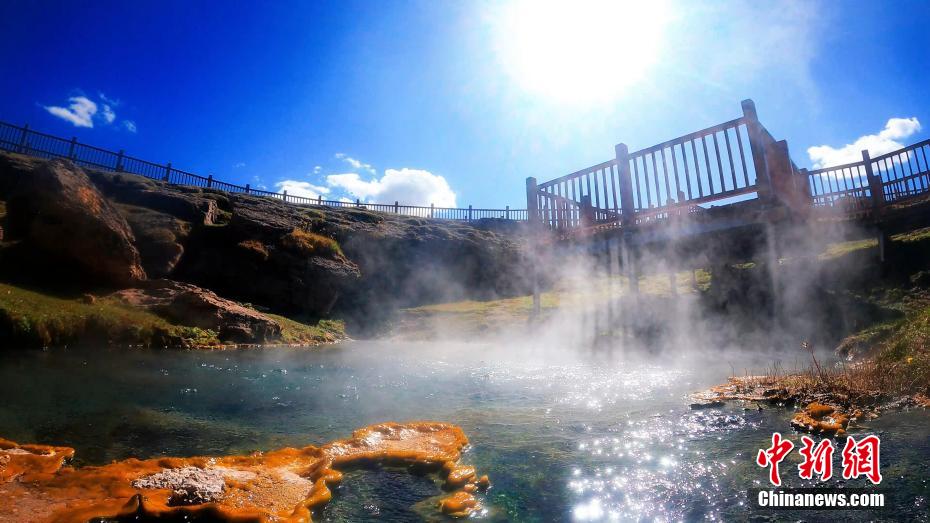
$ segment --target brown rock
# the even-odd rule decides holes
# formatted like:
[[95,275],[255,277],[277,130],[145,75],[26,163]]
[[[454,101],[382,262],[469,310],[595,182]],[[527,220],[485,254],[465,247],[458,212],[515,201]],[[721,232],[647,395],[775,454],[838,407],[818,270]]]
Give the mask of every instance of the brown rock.
[[796,413],[791,422],[791,426],[797,430],[817,434],[822,434],[838,436],[842,436],[846,434],[846,428],[849,422],[849,416],[832,406],[813,402],[808,405],[800,412]]
[[121,204],[117,204],[117,208],[128,222],[136,238],[136,245],[140,253],[142,265],[147,275],[151,278],[163,278],[169,276],[180,261],[185,251],[184,244],[191,232],[191,224],[168,214],[143,207]]
[[214,330],[218,333],[221,340],[246,343],[274,341],[280,337],[281,327],[276,321],[254,310],[218,296],[212,291],[189,284],[163,279],[149,282],[145,287],[121,290],[112,295],[127,304],[151,310],[157,314],[173,322],[188,326]]
[[130,227],[114,207],[97,189],[84,172],[69,161],[57,160],[37,163],[21,162],[11,156],[0,157],[0,176],[8,193],[8,221],[12,234],[60,262],[76,267],[101,284],[119,286],[130,285],[146,279]]

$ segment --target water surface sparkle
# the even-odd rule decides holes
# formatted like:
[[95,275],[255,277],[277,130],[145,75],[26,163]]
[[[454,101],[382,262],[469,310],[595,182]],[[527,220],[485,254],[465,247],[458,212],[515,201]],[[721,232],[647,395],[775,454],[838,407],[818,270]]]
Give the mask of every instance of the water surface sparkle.
[[[0,409],[0,436],[24,442],[51,443],[76,447],[78,464],[94,464],[134,456],[226,454],[320,443],[348,435],[355,428],[380,421],[433,419],[462,425],[472,444],[463,459],[491,477],[494,487],[483,497],[482,520],[675,521],[746,519],[745,489],[761,485],[766,473],[754,464],[755,453],[777,429],[797,443],[800,438],[786,430],[791,410],[773,408],[759,411],[738,406],[691,412],[685,395],[723,379],[730,371],[729,361],[718,369],[709,364],[655,364],[606,362],[597,358],[476,347],[355,343],[327,349],[200,352],[104,351],[8,352],[0,356],[0,394],[9,400]],[[399,521],[436,519],[435,501],[441,492],[435,480],[386,469],[377,471],[354,471],[319,517],[330,521],[387,519]],[[882,417],[869,428],[882,433],[887,487],[905,494],[901,515],[926,520],[926,478],[930,476],[930,414],[918,412]],[[806,486],[793,473],[791,459],[782,464],[789,486]],[[849,521],[875,519],[874,514],[863,512],[842,515]],[[817,513],[798,513],[793,518],[816,519]]]

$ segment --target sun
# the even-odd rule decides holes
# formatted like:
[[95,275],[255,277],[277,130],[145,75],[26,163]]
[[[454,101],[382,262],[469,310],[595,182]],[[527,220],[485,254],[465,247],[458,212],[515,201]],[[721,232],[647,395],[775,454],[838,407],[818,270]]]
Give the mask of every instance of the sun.
[[494,15],[494,43],[500,64],[514,83],[529,94],[557,102],[587,104],[609,101],[618,98],[632,85],[641,79],[659,59],[669,11],[664,2],[655,0],[636,2],[597,0],[550,1],[544,0],[514,0],[502,6]]

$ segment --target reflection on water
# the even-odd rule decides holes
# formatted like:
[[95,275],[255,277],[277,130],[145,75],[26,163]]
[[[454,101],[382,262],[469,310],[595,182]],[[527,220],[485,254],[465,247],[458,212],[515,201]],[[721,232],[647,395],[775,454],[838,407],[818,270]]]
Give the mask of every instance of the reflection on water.
[[[786,432],[790,411],[776,408],[759,411],[735,405],[704,411],[690,411],[685,394],[721,380],[732,368],[722,358],[665,365],[604,362],[555,354],[518,353],[479,347],[358,343],[315,351],[279,349],[259,351],[189,352],[112,351],[3,354],[0,364],[0,435],[14,440],[74,446],[80,464],[102,463],[131,456],[226,454],[323,442],[348,435],[355,428],[380,421],[432,419],[460,424],[473,442],[464,459],[490,475],[494,486],[484,497],[485,521],[621,520],[674,521],[747,519],[745,489],[761,485],[766,473],[753,463],[756,450],[767,443],[772,431]],[[363,481],[347,481],[320,517],[328,521],[384,519],[395,521],[441,519],[434,506],[441,489],[434,479],[388,470],[349,472]],[[926,411],[882,417],[869,428],[883,436],[884,486],[901,495],[900,510],[888,515],[864,512],[844,514],[844,519],[926,519],[930,418]],[[836,513],[780,513],[790,519],[836,519]],[[784,473],[788,486],[809,486],[792,473]],[[797,465],[793,456],[782,465],[787,472]],[[764,366],[767,362],[748,362],[747,366]]]

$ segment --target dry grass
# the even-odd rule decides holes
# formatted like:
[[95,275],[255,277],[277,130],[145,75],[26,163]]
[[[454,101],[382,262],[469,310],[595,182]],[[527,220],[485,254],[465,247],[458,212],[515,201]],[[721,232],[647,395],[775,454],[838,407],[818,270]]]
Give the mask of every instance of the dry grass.
[[776,365],[768,369],[763,376],[740,379],[747,389],[763,386],[775,386],[785,388],[790,396],[803,397],[824,393],[845,395],[851,397],[877,395],[897,397],[919,394],[930,395],[930,307],[913,312],[903,319],[874,326],[855,335],[871,348],[871,352],[865,359],[852,363],[843,362],[833,366],[823,366],[812,358],[811,365],[805,369],[789,371]]
[[269,256],[269,253],[266,246],[261,242],[257,240],[244,240],[239,243],[238,247],[248,252],[253,253],[263,260],[267,260]]
[[311,232],[296,228],[281,238],[280,243],[283,248],[296,252],[302,255],[318,255],[342,258],[344,255],[340,246],[334,239]]

